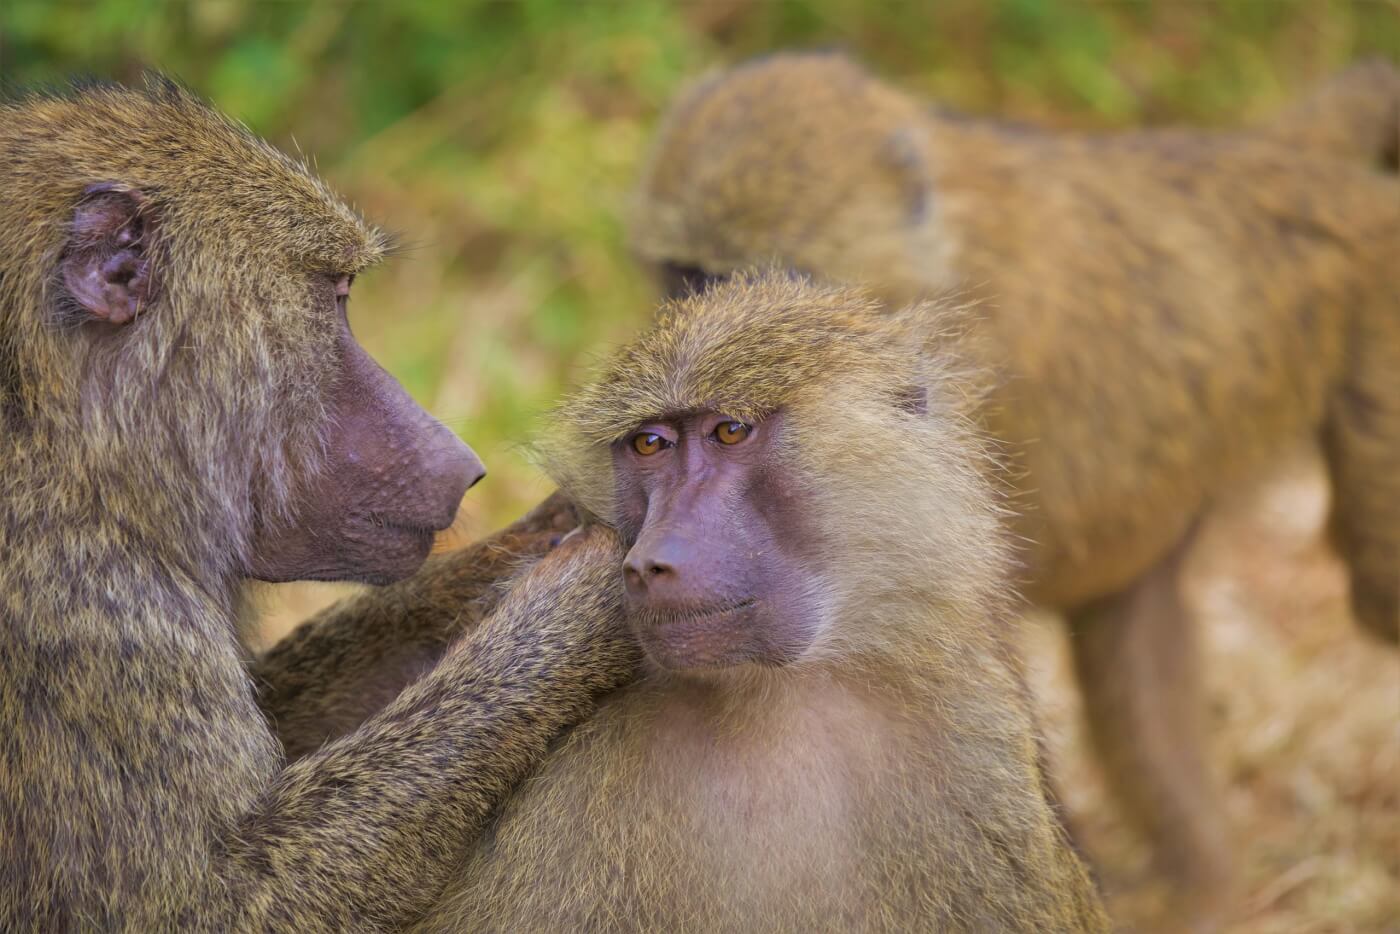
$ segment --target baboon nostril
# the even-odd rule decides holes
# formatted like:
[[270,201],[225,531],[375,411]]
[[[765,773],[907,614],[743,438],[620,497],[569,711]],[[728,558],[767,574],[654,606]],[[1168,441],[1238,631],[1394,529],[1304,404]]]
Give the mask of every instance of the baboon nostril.
[[[673,586],[677,579],[678,561],[667,560],[676,552],[676,543],[668,537],[659,541],[653,540],[641,542],[628,553],[624,561],[624,573],[628,586],[638,590],[648,589],[654,586]],[[678,559],[684,561],[683,556],[677,555]]]
[[673,569],[667,563],[645,558],[638,559],[630,557],[624,564],[624,573],[628,580],[636,584],[642,584],[646,582],[672,573]]

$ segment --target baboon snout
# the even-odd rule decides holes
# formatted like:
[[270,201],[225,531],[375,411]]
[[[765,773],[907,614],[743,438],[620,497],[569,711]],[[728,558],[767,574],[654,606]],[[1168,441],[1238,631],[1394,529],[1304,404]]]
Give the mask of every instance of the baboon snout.
[[702,603],[711,598],[715,590],[716,581],[709,547],[703,542],[673,532],[652,535],[644,533],[626,555],[623,564],[623,574],[628,598],[643,605],[662,607]]
[[433,437],[426,445],[421,457],[422,482],[428,494],[425,498],[429,509],[440,509],[440,522],[426,523],[442,529],[450,525],[464,494],[486,476],[486,469],[477,454],[445,426],[433,424]]
[[363,511],[373,511],[390,524],[439,530],[451,525],[464,494],[486,475],[482,461],[457,435],[422,408],[398,382],[354,344],[346,353],[347,377],[341,384],[338,401],[338,429],[332,441],[332,460],[341,455],[340,472],[352,498],[363,501]]

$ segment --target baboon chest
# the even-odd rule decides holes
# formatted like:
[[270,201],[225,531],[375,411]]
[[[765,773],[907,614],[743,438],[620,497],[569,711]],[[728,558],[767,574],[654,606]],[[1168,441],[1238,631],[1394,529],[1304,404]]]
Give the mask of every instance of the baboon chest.
[[860,929],[860,914],[888,866],[880,830],[911,798],[897,791],[900,750],[888,722],[866,709],[829,710],[830,699],[805,709],[787,707],[779,717],[742,723],[663,709],[642,714],[612,709],[572,736],[504,810],[492,836],[477,851],[427,929],[454,931],[576,929],[633,930],[813,929],[837,924],[844,929]]

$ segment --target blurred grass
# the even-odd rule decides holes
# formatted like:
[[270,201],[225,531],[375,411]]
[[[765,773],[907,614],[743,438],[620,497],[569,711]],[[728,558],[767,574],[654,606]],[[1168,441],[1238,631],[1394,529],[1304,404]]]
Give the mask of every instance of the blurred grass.
[[1298,0],[1085,3],[1068,0],[942,0],[935,2],[724,0],[679,4],[642,0],[517,0],[513,2],[200,0],[6,0],[0,7],[0,74],[9,83],[59,82],[79,73],[134,81],[150,65],[174,74],[286,149],[299,149],[370,216],[403,234],[410,249],[357,286],[352,319],[365,344],[416,396],[480,450],[493,475],[467,499],[472,534],[509,519],[545,488],[514,447],[529,432],[530,416],[556,398],[584,356],[628,334],[650,311],[651,285],[628,263],[619,214],[655,118],[681,82],[709,66],[786,46],[845,46],[909,88],[959,107],[1074,125],[1113,126],[1181,120],[1213,125],[1264,112],[1304,85],[1364,53],[1400,57],[1400,6],[1395,2],[1345,3]]

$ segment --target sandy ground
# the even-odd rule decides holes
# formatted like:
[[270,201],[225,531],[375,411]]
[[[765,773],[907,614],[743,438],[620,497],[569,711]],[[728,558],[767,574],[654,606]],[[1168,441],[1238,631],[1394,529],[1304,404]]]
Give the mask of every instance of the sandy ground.
[[[1244,888],[1227,930],[1263,934],[1322,932],[1400,932],[1400,654],[1366,637],[1348,619],[1345,574],[1319,535],[1328,499],[1315,462],[1303,459],[1284,468],[1273,484],[1237,503],[1208,526],[1188,568],[1188,595],[1203,627],[1211,726]],[[1124,929],[1161,929],[1161,909],[1141,847],[1114,813],[1084,741],[1077,695],[1071,682],[1064,628],[1050,617],[1033,616],[1025,622],[1027,651],[1065,804],[1102,878],[1115,918]],[[304,615],[346,593],[347,587],[292,585],[266,591],[265,639],[273,639]]]

